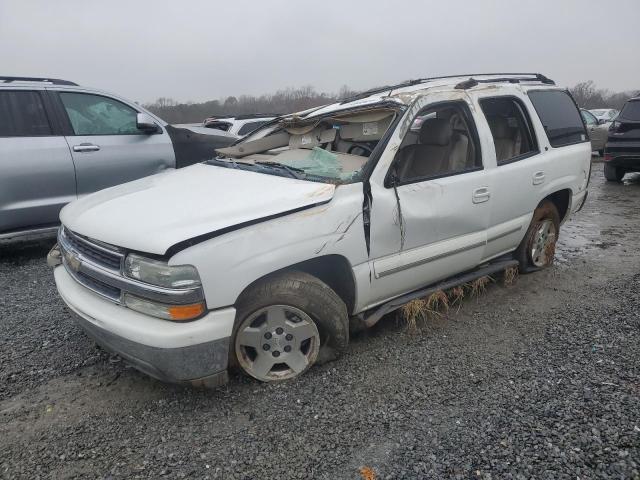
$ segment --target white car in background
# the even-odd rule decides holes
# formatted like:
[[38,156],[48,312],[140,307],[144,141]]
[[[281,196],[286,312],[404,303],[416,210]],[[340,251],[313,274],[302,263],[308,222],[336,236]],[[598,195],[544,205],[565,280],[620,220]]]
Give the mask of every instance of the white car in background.
[[267,123],[275,119],[276,115],[254,114],[246,114],[248,115],[243,115],[223,117],[209,117],[203,121],[202,126],[206,128],[221,130],[233,135],[240,137],[244,136],[248,134]]
[[[335,358],[348,346],[350,330],[373,326],[381,317],[409,301],[517,265],[522,273],[547,267],[552,263],[560,226],[586,199],[592,151],[578,108],[569,93],[540,74],[494,74],[423,79],[371,90],[337,103],[285,116],[259,129],[232,146],[220,149],[218,158],[174,172],[153,176],[87,196],[63,208],[58,243],[49,256],[59,293],[80,325],[100,344],[124,357],[144,372],[163,380],[213,386],[226,382],[228,367],[235,367],[261,381],[287,380],[301,375],[316,362]],[[420,130],[410,128],[421,118]]]
[[612,122],[616,118],[619,113],[619,111],[615,109],[592,109],[588,111],[590,111],[597,119],[606,123]]

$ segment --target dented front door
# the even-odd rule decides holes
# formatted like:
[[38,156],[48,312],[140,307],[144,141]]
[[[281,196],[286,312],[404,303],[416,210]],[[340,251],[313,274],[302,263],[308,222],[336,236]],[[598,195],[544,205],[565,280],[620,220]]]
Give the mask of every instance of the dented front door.
[[390,185],[387,174],[405,135],[410,133],[410,128],[418,114],[431,104],[451,101],[462,102],[469,109],[464,93],[430,94],[420,99],[408,110],[391,139],[371,178],[371,193],[372,199],[370,232],[370,241],[372,272],[370,299],[371,305],[438,281],[474,267],[480,263],[486,242],[486,234],[489,222],[491,197],[482,165],[474,170],[397,186]]

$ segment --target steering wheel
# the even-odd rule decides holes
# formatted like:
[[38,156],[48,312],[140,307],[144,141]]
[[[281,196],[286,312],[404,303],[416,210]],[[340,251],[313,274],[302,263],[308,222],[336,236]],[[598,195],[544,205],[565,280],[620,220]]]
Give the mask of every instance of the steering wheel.
[[364,144],[354,144],[349,147],[349,148],[347,152],[348,154],[352,154],[352,151],[357,148],[366,151],[364,152],[368,154],[365,156],[370,156],[372,152],[372,149],[368,146]]

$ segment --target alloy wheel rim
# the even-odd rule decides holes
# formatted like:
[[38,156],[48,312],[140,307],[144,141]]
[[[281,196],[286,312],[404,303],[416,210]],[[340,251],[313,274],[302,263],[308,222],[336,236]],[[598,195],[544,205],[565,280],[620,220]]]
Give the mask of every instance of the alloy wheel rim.
[[241,366],[248,374],[257,379],[263,381],[285,380],[293,378],[301,374],[315,362],[318,354],[320,343],[320,336],[315,322],[304,312],[298,308],[286,305],[272,305],[258,310],[246,318],[239,327],[236,337],[235,346],[236,355]]
[[532,262],[536,267],[542,267],[550,264],[555,253],[556,233],[556,229],[552,220],[546,219],[539,224],[533,236],[530,255]]

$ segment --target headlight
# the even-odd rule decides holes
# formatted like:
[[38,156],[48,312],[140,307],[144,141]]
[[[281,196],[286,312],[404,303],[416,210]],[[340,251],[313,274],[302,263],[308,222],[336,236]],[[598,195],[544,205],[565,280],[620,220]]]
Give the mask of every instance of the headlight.
[[169,288],[188,288],[200,286],[200,279],[197,270],[192,265],[169,266],[166,262],[150,259],[135,254],[131,254],[126,257],[124,271],[126,276],[152,285]]
[[188,321],[200,317],[205,311],[205,306],[203,302],[187,305],[168,305],[148,300],[129,294],[124,294],[124,302],[127,307],[133,310],[156,317],[176,321]]

